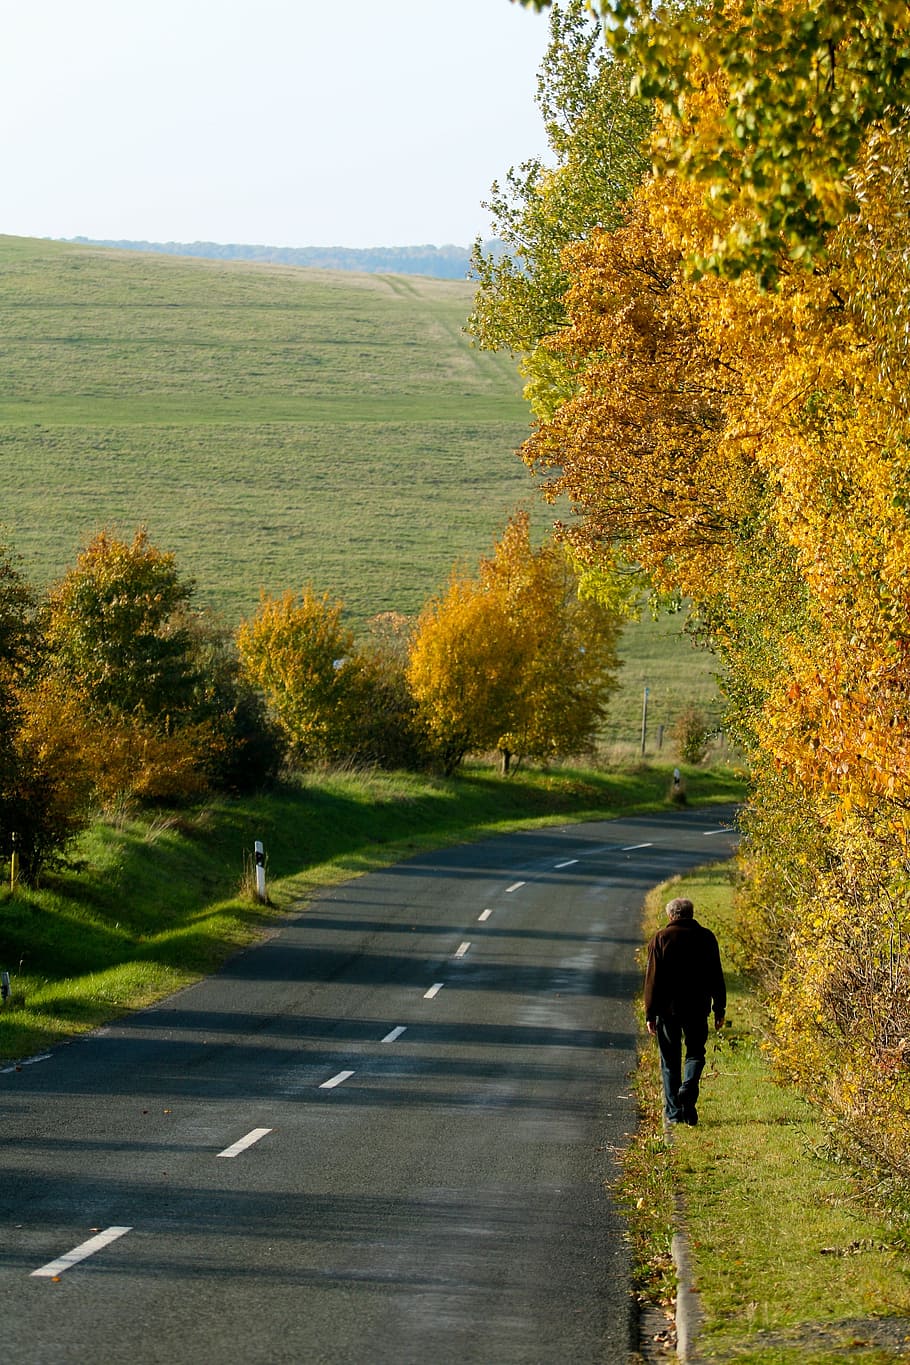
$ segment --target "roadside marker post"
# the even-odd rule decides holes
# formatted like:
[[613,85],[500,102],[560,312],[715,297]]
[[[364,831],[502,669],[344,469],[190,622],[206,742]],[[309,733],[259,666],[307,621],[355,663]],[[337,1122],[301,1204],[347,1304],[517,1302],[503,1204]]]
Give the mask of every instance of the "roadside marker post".
[[256,894],[259,901],[265,904],[266,900],[265,856],[263,842],[257,839],[254,844],[254,855],[256,878]]

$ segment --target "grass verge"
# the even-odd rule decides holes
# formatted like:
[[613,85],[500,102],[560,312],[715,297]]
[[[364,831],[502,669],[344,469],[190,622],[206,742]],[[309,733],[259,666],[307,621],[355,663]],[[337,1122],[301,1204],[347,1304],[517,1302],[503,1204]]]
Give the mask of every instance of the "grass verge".
[[696,905],[696,917],[717,933],[727,973],[731,1027],[710,1039],[697,1128],[676,1129],[670,1142],[662,1125],[657,1050],[643,1030],[638,1079],[641,1127],[624,1157],[623,1193],[632,1227],[638,1293],[643,1303],[671,1305],[676,1291],[670,1251],[675,1201],[681,1201],[703,1318],[697,1341],[698,1359],[768,1365],[833,1365],[846,1360],[878,1365],[910,1357],[910,1248],[883,1216],[868,1207],[849,1170],[839,1163],[812,1108],[795,1093],[776,1084],[761,1046],[762,1014],[748,982],[736,972],[732,871],[718,866],[659,887],[648,900],[645,929],[647,938],[664,921],[662,906],[671,895],[688,895]]
[[[196,812],[95,824],[73,851],[73,865],[48,877],[39,891],[0,892],[0,970],[10,971],[12,992],[0,1016],[0,1057],[21,1058],[165,995],[210,971],[276,921],[276,913],[298,906],[318,889],[435,846],[470,840],[507,829],[659,809],[667,803],[671,775],[669,767],[649,765],[625,772],[521,771],[506,780],[482,766],[445,780],[415,774],[341,773],[313,776],[253,800],[216,802]],[[743,779],[731,768],[685,770],[692,802],[739,800],[743,796]],[[269,907],[262,907],[242,889],[251,851],[257,838],[266,845]]]

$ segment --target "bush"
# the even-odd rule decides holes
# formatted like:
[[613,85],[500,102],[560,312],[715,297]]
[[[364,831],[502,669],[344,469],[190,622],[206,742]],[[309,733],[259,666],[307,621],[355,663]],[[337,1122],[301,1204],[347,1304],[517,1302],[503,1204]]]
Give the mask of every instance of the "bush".
[[678,755],[685,763],[700,764],[707,755],[712,726],[705,714],[693,704],[689,704],[679,713],[673,728],[673,736],[676,743]]

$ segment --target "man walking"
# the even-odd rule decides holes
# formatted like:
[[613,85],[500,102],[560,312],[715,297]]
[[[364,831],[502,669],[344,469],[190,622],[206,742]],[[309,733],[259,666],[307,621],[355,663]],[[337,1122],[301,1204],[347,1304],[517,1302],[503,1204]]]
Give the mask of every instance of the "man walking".
[[[726,989],[717,940],[713,933],[695,920],[693,902],[677,897],[666,905],[668,924],[657,932],[649,943],[644,994],[648,1033],[656,1036],[660,1054],[665,1116],[668,1122],[696,1125],[700,1075],[704,1069],[709,1013],[713,1010],[716,1030],[723,1026],[726,1006]],[[684,1070],[681,1059],[683,1042],[685,1046]]]

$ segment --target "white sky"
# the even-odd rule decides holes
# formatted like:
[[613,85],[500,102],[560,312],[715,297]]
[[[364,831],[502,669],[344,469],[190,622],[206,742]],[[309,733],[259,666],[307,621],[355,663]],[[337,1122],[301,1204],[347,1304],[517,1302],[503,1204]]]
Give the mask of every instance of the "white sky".
[[535,99],[537,69],[548,38],[547,19],[506,0],[29,0],[5,6],[0,44],[0,126],[2,139],[0,232],[26,236],[231,242],[294,246],[467,245],[478,234],[489,235],[488,215],[480,208],[492,181],[523,160],[546,149]]

